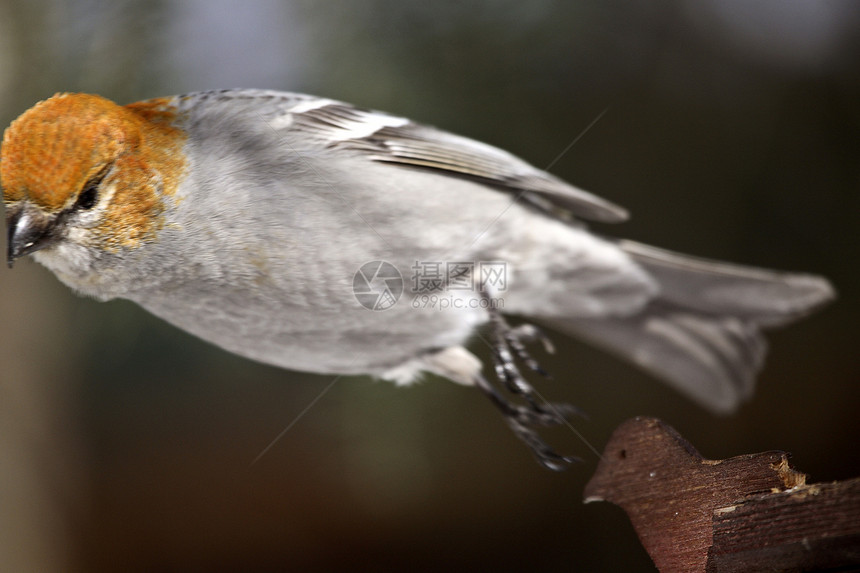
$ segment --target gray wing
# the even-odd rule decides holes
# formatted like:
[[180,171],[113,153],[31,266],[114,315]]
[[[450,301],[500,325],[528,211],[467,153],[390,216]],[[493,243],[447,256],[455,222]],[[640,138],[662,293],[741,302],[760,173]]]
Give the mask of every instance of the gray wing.
[[341,102],[317,98],[307,98],[296,102],[287,110],[290,116],[289,129],[302,131],[330,149],[347,150],[364,155],[370,160],[405,167],[434,170],[449,176],[470,178],[511,193],[521,199],[549,212],[563,211],[584,219],[605,222],[620,222],[627,218],[626,210],[585,191],[578,189],[498,148],[380,112],[359,109]]

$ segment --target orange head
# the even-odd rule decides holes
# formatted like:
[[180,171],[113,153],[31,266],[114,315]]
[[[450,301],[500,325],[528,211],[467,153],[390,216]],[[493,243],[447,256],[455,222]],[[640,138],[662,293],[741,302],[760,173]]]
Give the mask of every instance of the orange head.
[[[87,246],[115,252],[124,247],[135,247],[152,237],[161,224],[165,197],[174,192],[184,173],[185,163],[182,153],[184,133],[173,125],[175,113],[171,97],[121,106],[99,96],[84,94],[58,94],[30,108],[11,124],[5,132],[0,150],[0,176],[9,229],[9,260],[51,245],[61,238],[73,238]],[[77,225],[87,229],[86,233],[69,233],[65,227]]]

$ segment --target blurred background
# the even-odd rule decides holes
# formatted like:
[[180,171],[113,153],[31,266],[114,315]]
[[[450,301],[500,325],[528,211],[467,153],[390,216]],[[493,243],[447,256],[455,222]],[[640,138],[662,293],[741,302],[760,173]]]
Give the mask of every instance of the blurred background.
[[[555,174],[631,209],[631,222],[597,230],[703,256],[828,276],[841,294],[839,301],[808,320],[770,336],[771,352],[754,398],[733,417],[716,418],[644,374],[584,345],[555,334],[556,356],[537,355],[555,378],[537,386],[551,400],[573,402],[590,414],[575,427],[599,450],[619,423],[635,415],[660,416],[712,459],[779,448],[793,453],[796,466],[817,482],[858,476],[860,281],[860,5],[850,1],[710,0],[635,2],[580,0],[411,1],[139,0],[0,0],[0,124],[5,125],[37,101],[60,91],[94,92],[122,102],[210,88],[251,87],[304,91],[400,114],[505,148],[545,168],[606,109],[606,114],[551,168]],[[75,296],[42,267],[24,259],[11,271],[0,267],[0,560],[7,571],[456,570],[653,571],[621,510],[608,504],[581,504],[583,486],[596,467],[596,456],[566,428],[546,433],[558,450],[583,456],[585,462],[561,474],[540,469],[481,393],[436,379],[405,390],[357,376],[330,385],[332,378],[287,372],[238,358],[182,333],[127,302],[98,303]]]

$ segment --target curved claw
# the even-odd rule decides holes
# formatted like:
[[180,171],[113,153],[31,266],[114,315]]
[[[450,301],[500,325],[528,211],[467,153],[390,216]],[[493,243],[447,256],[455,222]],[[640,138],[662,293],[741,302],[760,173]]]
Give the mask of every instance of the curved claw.
[[560,455],[547,444],[540,436],[535,428],[563,424],[567,417],[574,415],[582,415],[581,410],[569,404],[546,403],[541,404],[529,399],[526,405],[513,404],[506,399],[485,379],[479,375],[475,382],[478,387],[485,393],[503,414],[509,426],[517,437],[529,446],[539,463],[549,469],[560,471],[581,460],[577,457]]
[[508,424],[517,436],[531,448],[538,462],[545,467],[554,471],[562,471],[568,468],[571,464],[581,462],[580,458],[573,456],[563,456],[554,451],[538,434],[534,429],[514,418],[507,418]]
[[528,323],[524,323],[515,327],[511,328],[510,333],[512,335],[522,343],[526,344],[539,341],[547,354],[555,354],[555,347],[551,340],[540,327]]
[[475,382],[501,411],[517,437],[529,446],[540,464],[557,472],[580,460],[576,457],[559,455],[540,437],[535,427],[556,425],[566,423],[566,418],[573,415],[584,416],[582,411],[568,404],[551,404],[542,399],[525,378],[517,366],[517,360],[544,377],[551,377],[529,353],[524,344],[539,340],[548,353],[553,353],[555,349],[547,336],[537,327],[530,324],[523,324],[511,328],[496,307],[490,306],[491,323],[493,327],[493,357],[496,376],[508,391],[524,399],[524,405],[513,404],[500,394],[498,390],[479,374]]

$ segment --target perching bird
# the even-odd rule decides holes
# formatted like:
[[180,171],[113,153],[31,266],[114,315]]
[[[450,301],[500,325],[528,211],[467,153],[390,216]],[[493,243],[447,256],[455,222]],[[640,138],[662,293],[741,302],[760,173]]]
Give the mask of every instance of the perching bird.
[[[573,409],[540,402],[517,366],[537,367],[522,345],[542,335],[534,326],[508,327],[503,315],[518,315],[586,339],[644,368],[713,411],[729,412],[750,395],[766,351],[760,328],[781,325],[805,315],[834,296],[828,281],[815,276],[774,272],[693,258],[625,240],[610,239],[591,234],[582,221],[619,222],[627,218],[626,210],[570,185],[497,148],[390,115],[302,94],[239,89],[167,97],[120,106],[94,94],[58,94],[26,111],[5,132],[0,153],[0,172],[8,231],[8,263],[30,253],[73,290],[100,300],[127,298],[178,327],[239,355],[288,369],[331,374],[365,374],[407,385],[424,371],[484,390],[502,411],[513,429],[547,467],[561,467],[567,462],[540,439],[536,427],[560,422]],[[493,344],[497,379],[522,402],[512,403],[482,375],[482,363],[464,347],[481,327]]]

